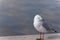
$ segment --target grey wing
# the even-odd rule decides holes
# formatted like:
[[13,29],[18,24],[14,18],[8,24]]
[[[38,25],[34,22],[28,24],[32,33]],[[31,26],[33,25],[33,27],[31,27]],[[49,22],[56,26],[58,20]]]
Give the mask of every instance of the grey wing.
[[43,26],[50,32],[57,32],[59,31],[55,30],[55,28],[51,25],[47,23],[44,21]]

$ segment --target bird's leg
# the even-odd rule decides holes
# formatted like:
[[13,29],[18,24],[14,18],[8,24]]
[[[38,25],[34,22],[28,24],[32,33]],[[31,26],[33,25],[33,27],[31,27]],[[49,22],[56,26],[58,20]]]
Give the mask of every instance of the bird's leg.
[[42,33],[40,33],[40,40],[42,37]]
[[40,33],[40,38],[36,40],[44,40],[44,33]]
[[43,40],[44,40],[44,32],[43,34]]
[[44,33],[40,33],[40,40],[44,40]]

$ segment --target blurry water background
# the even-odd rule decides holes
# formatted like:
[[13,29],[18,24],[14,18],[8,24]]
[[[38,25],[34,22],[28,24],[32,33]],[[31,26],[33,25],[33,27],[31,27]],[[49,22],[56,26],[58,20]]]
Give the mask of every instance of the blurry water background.
[[46,21],[49,25],[53,27],[57,30],[59,31],[60,29],[60,0],[0,0],[0,33],[1,37],[3,35],[23,35],[34,34],[38,34],[38,33],[33,26],[33,19],[36,14],[40,14]]

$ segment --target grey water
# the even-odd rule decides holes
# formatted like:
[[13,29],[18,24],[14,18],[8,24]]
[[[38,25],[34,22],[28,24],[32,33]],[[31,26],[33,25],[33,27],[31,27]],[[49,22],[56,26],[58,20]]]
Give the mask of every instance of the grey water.
[[27,35],[34,34],[38,34],[38,33],[33,26],[33,19],[36,14],[40,14],[45,20],[49,26],[50,27],[51,26],[59,32],[60,30],[60,0],[0,0],[0,36],[9,35]]

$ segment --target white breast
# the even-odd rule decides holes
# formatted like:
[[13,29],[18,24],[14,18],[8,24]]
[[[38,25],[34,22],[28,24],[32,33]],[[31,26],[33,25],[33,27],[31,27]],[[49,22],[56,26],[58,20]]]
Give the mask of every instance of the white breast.
[[33,24],[36,30],[40,32],[47,32],[47,31],[43,26],[43,24],[42,17],[41,17],[38,15],[37,14],[34,18],[34,23]]

